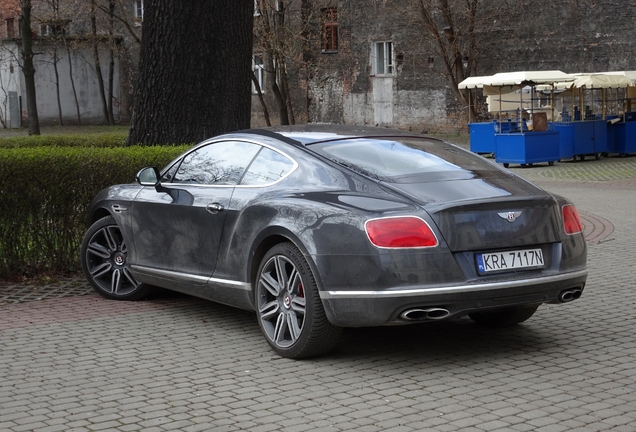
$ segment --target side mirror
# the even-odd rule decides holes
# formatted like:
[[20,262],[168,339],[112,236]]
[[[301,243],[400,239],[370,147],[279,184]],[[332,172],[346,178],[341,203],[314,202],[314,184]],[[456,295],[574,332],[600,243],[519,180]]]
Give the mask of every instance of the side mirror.
[[160,173],[156,167],[146,167],[139,171],[136,176],[136,180],[140,185],[145,186],[153,186],[157,187],[160,183],[159,184],[159,179]]
[[154,186],[157,192],[166,192],[170,190],[163,187],[160,181],[160,175],[159,170],[155,167],[146,167],[139,171],[136,176],[136,179],[139,184],[143,186]]

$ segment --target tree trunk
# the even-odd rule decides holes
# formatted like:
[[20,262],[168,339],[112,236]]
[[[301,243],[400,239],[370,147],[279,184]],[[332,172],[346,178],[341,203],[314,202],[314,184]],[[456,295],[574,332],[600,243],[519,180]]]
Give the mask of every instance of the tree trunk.
[[63,114],[61,102],[60,89],[60,85],[58,65],[59,59],[57,46],[54,46],[53,50],[53,63],[55,78],[55,84],[57,101],[59,125],[64,127],[63,118]]
[[271,126],[271,122],[268,109],[261,89],[260,84],[254,72],[252,72],[251,80],[255,88],[256,88],[260,103],[262,107],[265,120],[267,126]]
[[109,55],[109,63],[108,86],[108,103],[107,108],[109,124],[114,125],[115,123],[113,109],[113,101],[114,97],[113,93],[114,89],[113,88],[115,65],[114,54],[115,50],[114,18],[115,8],[116,4],[114,0],[109,0],[109,48],[110,46]]
[[104,82],[101,68],[97,30],[96,19],[96,11],[97,7],[95,1],[96,0],[92,0],[91,5],[91,24],[93,43],[94,66],[98,82],[98,87],[102,104],[103,114],[105,123],[110,125],[108,107],[104,87]]
[[40,130],[37,106],[35,83],[35,71],[33,59],[34,56],[32,44],[31,21],[31,0],[21,0],[21,11],[22,15],[21,22],[22,44],[22,57],[23,61],[22,68],[25,80],[25,86],[27,102],[28,126],[28,131],[29,135],[40,135]]
[[73,75],[72,58],[71,52],[66,42],[66,39],[64,39],[64,43],[67,51],[69,66],[69,76],[73,93],[75,103],[78,125],[81,126],[81,115],[79,103]]
[[146,0],[144,4],[144,15],[138,79],[135,89],[134,107],[128,144],[141,144],[148,145],[197,142],[211,136],[226,132],[249,127],[251,114],[251,56],[254,0],[202,0],[189,2],[187,8],[178,0]]

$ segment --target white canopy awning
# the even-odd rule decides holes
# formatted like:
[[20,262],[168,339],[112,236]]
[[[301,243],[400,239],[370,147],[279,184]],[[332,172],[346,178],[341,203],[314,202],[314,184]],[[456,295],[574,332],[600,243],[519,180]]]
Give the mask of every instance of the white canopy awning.
[[572,81],[573,79],[572,75],[556,70],[552,71],[532,71],[512,72],[498,73],[489,77],[483,81],[484,86],[500,87],[501,86],[520,86],[544,84],[550,84],[556,82],[561,82]]
[[603,88],[623,88],[636,85],[635,80],[629,78],[627,75],[618,73],[588,73],[584,74],[574,74],[574,81],[560,82],[554,84],[555,88],[565,89],[570,88],[585,88],[590,89],[594,88],[598,89]]
[[575,78],[571,75],[557,70],[555,71],[527,71],[498,73],[491,76],[470,77],[458,84],[458,89],[471,88],[483,88],[484,95],[493,95],[501,93],[509,93],[529,85],[532,86],[544,84],[552,84],[556,82],[571,82]]
[[474,77],[469,77],[464,80],[458,84],[458,88],[460,89],[464,89],[483,88],[483,82],[485,78],[489,78],[491,77],[480,76],[476,76]]

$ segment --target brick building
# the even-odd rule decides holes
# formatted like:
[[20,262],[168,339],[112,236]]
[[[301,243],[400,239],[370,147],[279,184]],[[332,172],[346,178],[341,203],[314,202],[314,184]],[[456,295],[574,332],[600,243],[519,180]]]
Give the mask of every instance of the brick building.
[[[462,128],[466,122],[466,106],[459,103],[449,82],[443,60],[425,35],[418,17],[417,3],[412,0],[286,0],[288,17],[303,20],[304,50],[300,63],[289,69],[294,71],[294,105],[299,117],[312,122],[332,122],[391,126],[419,131]],[[475,22],[476,51],[462,53],[462,67],[470,67],[472,75],[484,75],[517,70],[560,70],[570,73],[636,69],[636,1],[600,0],[556,0],[548,1],[510,0],[505,2],[479,2]],[[457,12],[453,30],[438,14],[439,34],[454,32],[447,38],[466,31],[468,22]],[[261,121],[259,104],[254,104],[254,123]],[[467,3],[449,1],[457,6]]]

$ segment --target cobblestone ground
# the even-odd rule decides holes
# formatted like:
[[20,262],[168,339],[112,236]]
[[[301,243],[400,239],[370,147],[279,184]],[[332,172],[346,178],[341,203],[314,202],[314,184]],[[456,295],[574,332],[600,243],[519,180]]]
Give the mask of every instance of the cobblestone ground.
[[[582,299],[569,304],[542,306],[532,319],[514,328],[494,330],[475,325],[469,320],[403,327],[346,330],[340,346],[329,356],[303,361],[286,360],[274,355],[261,336],[253,314],[185,296],[160,293],[148,300],[130,303],[109,301],[93,294],[61,297],[46,294],[65,285],[76,295],[87,292],[81,282],[66,281],[40,290],[39,301],[30,301],[27,287],[4,287],[4,304],[0,306],[0,431],[164,431],[169,430],[264,431],[631,431],[636,431],[636,299],[633,268],[636,264],[636,236],[633,211],[636,207],[636,158],[610,159],[511,169],[550,190],[571,198],[584,216],[589,244],[589,280]],[[7,295],[25,288],[22,301]],[[614,162],[619,170],[635,174],[612,173]],[[602,179],[596,171],[609,171]]]

